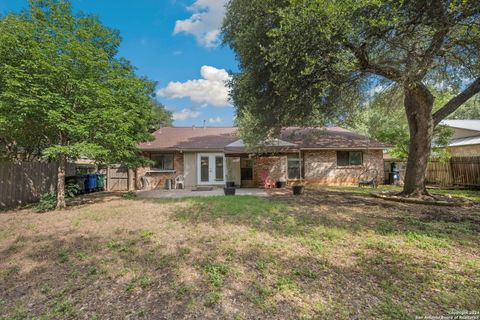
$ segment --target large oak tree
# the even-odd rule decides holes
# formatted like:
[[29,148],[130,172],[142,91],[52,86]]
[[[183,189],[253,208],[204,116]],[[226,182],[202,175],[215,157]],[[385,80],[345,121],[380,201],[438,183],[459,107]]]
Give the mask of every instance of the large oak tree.
[[[366,102],[373,86],[383,83],[393,83],[402,90],[405,111],[407,116],[410,136],[407,167],[403,194],[410,196],[421,196],[425,194],[425,176],[434,128],[445,118],[480,91],[480,2],[475,0],[436,0],[430,1],[408,0],[230,0],[223,28],[224,40],[236,53],[240,66],[240,72],[234,76],[232,83],[232,98],[237,108],[238,122],[247,142],[255,132],[253,139],[277,132],[281,126],[323,124],[343,118],[350,108],[359,107]],[[456,94],[437,111],[433,112],[435,97],[428,88],[432,86],[447,87]]]

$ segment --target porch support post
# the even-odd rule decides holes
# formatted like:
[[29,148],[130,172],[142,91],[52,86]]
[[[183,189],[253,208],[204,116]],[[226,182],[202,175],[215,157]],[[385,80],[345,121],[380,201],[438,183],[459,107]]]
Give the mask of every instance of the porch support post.
[[302,175],[302,164],[303,162],[301,150],[299,150],[299,167],[300,175],[300,179],[303,180]]
[[133,191],[135,190],[134,181],[134,172],[133,170],[129,168],[128,171],[128,191]]

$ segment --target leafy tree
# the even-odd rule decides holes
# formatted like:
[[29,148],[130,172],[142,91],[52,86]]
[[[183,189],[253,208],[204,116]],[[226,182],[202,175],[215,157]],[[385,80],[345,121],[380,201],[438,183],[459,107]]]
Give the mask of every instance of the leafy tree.
[[[241,71],[232,80],[232,98],[237,108],[239,123],[248,126],[241,131],[248,137],[248,132],[264,132],[266,136],[287,125],[296,124],[326,123],[344,117],[350,107],[361,106],[366,100],[366,96],[374,84],[379,82],[394,83],[403,90],[404,107],[407,117],[410,136],[406,176],[403,194],[409,196],[425,196],[425,173],[435,126],[480,91],[480,2],[472,0],[399,1],[393,0],[230,0],[223,28],[224,41],[236,52]],[[435,114],[433,108],[435,97],[427,86],[440,83],[456,92]],[[255,119],[250,127],[247,119]]]
[[151,98],[154,92],[154,82],[136,76],[134,67],[126,60],[117,57],[117,50],[121,40],[118,32],[103,26],[96,17],[83,14],[73,14],[70,3],[65,0],[31,0],[29,10],[18,14],[10,14],[0,19],[0,124],[0,134],[6,146],[28,149],[35,146],[42,155],[58,161],[57,209],[65,208],[65,191],[64,178],[67,159],[83,155],[104,163],[115,162],[134,164],[139,161],[137,155],[137,143],[150,139],[149,128],[152,117]]
[[478,97],[473,98],[460,107],[448,117],[448,119],[452,119],[475,120],[480,120],[480,97],[476,96]]
[[[410,138],[407,117],[402,107],[404,103],[403,89],[394,86],[389,86],[375,95],[373,99],[360,108],[349,114],[345,121],[345,125],[354,131],[390,145],[389,154],[396,159],[407,159],[408,155]],[[448,160],[450,157],[447,147],[453,134],[452,130],[444,126],[437,126],[434,130],[434,146],[432,156],[437,159],[444,160]],[[433,109],[438,110],[448,99],[436,99]],[[438,92],[438,96],[446,97],[448,94],[445,92]]]
[[152,117],[151,121],[149,125],[150,132],[154,133],[153,132],[163,127],[167,127],[172,125],[172,113],[168,110],[166,109],[164,105],[160,103],[156,100],[155,99],[151,99],[152,108]]

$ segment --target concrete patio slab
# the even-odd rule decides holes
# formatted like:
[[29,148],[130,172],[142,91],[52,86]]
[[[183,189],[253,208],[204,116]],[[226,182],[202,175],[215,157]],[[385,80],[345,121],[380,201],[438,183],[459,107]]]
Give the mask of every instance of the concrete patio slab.
[[[223,188],[215,188],[209,191],[195,191],[188,189],[168,190],[162,190],[164,189],[157,190],[141,191],[137,191],[137,196],[140,198],[175,198],[194,197],[217,196],[224,196]],[[236,195],[240,196],[245,195],[250,195],[262,197],[268,197],[269,195],[265,190],[256,188],[236,188]]]

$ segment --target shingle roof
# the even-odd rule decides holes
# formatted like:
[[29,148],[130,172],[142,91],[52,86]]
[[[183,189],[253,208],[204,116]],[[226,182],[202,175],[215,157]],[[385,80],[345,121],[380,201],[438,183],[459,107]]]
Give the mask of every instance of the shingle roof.
[[[237,128],[231,127],[227,128],[209,127],[204,128],[180,127],[168,127],[157,130],[154,134],[155,140],[150,142],[143,143],[139,145],[140,149],[145,151],[164,150],[222,150],[229,145],[238,141],[236,134]],[[294,144],[300,149],[383,149],[388,147],[384,144],[376,141],[350,131],[339,127],[319,128],[299,128],[292,127],[282,130],[280,139],[289,143]]]
[[354,148],[364,149],[368,148],[373,149],[385,149],[387,145],[340,127],[316,128],[302,128],[290,127],[283,130],[280,138],[283,140],[298,144],[303,149],[356,149]]
[[214,127],[166,127],[158,130],[154,133],[155,140],[150,142],[142,143],[138,146],[142,150],[148,151],[159,150],[223,150],[223,147],[239,139],[235,135],[237,128],[230,127],[226,128]]
[[443,125],[450,126],[448,127],[463,129],[476,131],[480,131],[480,120],[445,120],[441,121],[442,126]]
[[464,138],[452,139],[449,145],[451,147],[455,147],[473,145],[480,145],[480,134],[479,136],[465,137]]

